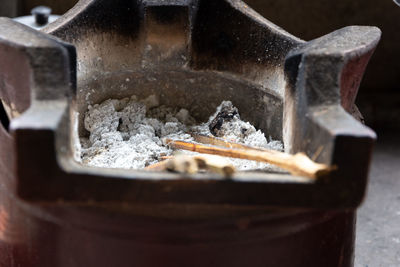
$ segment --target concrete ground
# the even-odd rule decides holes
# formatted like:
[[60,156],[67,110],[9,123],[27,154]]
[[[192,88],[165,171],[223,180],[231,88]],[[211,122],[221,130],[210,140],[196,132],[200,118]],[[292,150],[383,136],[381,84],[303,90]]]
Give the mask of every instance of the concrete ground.
[[387,134],[379,135],[379,140],[374,153],[371,171],[370,172],[370,180],[367,198],[358,213],[355,266],[358,267],[400,267],[400,133],[394,134]]

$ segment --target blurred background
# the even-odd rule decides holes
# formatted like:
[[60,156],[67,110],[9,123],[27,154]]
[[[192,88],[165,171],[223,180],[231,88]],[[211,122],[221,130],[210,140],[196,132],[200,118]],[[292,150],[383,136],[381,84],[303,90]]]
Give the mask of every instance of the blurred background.
[[[247,4],[271,21],[291,33],[305,40],[311,40],[348,25],[371,25],[379,27],[383,31],[382,39],[368,67],[356,102],[365,119],[367,125],[373,128],[378,134],[378,141],[374,154],[371,175],[369,192],[366,203],[359,209],[357,234],[355,266],[400,266],[400,137],[400,8],[391,0],[302,0],[245,0]],[[78,0],[0,0],[0,16],[16,17],[30,14],[31,9],[39,5],[45,5],[53,8],[53,14],[62,15],[75,4]]]

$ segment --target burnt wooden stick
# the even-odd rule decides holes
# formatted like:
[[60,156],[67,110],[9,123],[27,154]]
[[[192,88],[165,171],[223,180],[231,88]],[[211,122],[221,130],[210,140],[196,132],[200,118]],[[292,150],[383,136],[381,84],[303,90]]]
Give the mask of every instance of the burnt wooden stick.
[[334,169],[327,165],[314,162],[303,153],[298,153],[294,155],[289,154],[272,150],[263,149],[263,150],[248,148],[245,149],[241,148],[232,148],[218,147],[209,145],[197,144],[189,142],[167,139],[166,142],[169,146],[175,149],[179,149],[208,154],[218,155],[222,156],[269,163],[277,166],[288,171],[294,175],[303,176],[315,179],[327,174]]
[[159,159],[163,161],[166,160],[174,158],[174,156],[163,156],[159,158]]
[[193,174],[198,173],[199,171],[199,165],[197,161],[193,157],[185,155],[180,155],[168,160],[167,159],[166,166],[167,170],[180,173]]
[[196,155],[195,156],[183,155],[174,157],[170,157],[166,160],[156,163],[146,167],[145,170],[152,171],[172,171],[180,173],[186,173],[190,174],[197,173],[201,169],[209,170],[209,171],[220,174],[224,176],[228,177],[232,176],[236,169],[223,158],[219,157]]
[[148,166],[144,168],[144,170],[155,171],[163,171],[167,170],[167,165],[168,159],[166,160],[164,160]]
[[281,152],[264,148],[250,146],[242,144],[231,142],[228,141],[221,138],[208,136],[207,135],[203,135],[192,133],[191,135],[194,139],[195,141],[199,143],[212,145],[224,147],[229,148],[246,149],[250,149],[262,151],[267,151],[271,153],[281,153]]
[[233,165],[226,160],[226,158],[215,156],[197,155],[193,158],[198,162],[199,168],[204,169],[205,169],[214,173],[217,173],[222,175],[228,177],[232,176],[235,172],[236,171]]
[[[225,147],[229,148],[250,149],[254,149],[256,150],[268,152],[272,154],[280,154],[291,155],[289,154],[278,151],[260,147],[255,147],[237,143],[228,141],[221,138],[199,134],[193,133],[191,133],[191,135],[197,143],[198,142],[204,144],[208,144],[212,145]],[[320,146],[317,151],[314,155],[312,159],[308,159],[312,161],[315,163],[315,159],[318,157],[323,150],[324,146]],[[334,167],[328,167],[332,170],[336,168]],[[308,156],[303,153],[305,157],[307,157]]]

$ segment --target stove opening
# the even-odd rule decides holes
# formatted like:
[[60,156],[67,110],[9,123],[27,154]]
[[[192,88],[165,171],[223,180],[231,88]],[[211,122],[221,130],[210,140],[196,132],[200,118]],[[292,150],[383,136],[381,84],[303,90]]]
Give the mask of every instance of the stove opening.
[[[74,131],[71,146],[74,150],[74,159],[83,165],[101,168],[141,170],[177,155],[199,156],[167,145],[168,140],[185,141],[189,145],[197,142],[202,137],[228,138],[229,141],[251,146],[268,148],[283,151],[282,130],[283,103],[281,97],[271,90],[246,81],[241,81],[213,72],[194,71],[183,69],[156,67],[152,69],[138,69],[93,75],[81,80],[73,107],[73,119]],[[226,162],[233,164],[239,171],[264,170],[273,171],[265,164],[239,160]],[[236,111],[216,118],[222,105]],[[210,131],[210,124],[214,125]]]

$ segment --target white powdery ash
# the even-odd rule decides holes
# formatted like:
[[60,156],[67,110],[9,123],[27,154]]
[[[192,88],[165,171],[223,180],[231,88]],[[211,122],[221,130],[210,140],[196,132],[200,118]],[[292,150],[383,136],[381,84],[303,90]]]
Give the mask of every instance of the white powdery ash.
[[[167,138],[178,140],[193,141],[193,138],[186,132],[191,131],[201,134],[211,135],[208,125],[221,110],[225,106],[232,106],[231,101],[223,101],[214,115],[210,117],[209,122],[197,125],[186,109],[175,109],[159,105],[158,97],[152,96],[139,102],[136,96],[120,100],[110,99],[100,104],[89,106],[84,118],[84,127],[90,133],[89,138],[80,138],[82,163],[89,166],[109,168],[140,169],[157,162],[161,156],[170,156],[175,152],[163,144],[162,139]],[[233,119],[222,124],[221,130],[225,139],[252,146],[272,149],[282,151],[284,147],[280,141],[268,141],[263,133],[248,122],[241,121],[239,115],[235,115]],[[256,169],[271,170],[271,166],[268,164],[245,160],[235,159],[230,159],[233,165],[239,170],[252,170]]]

